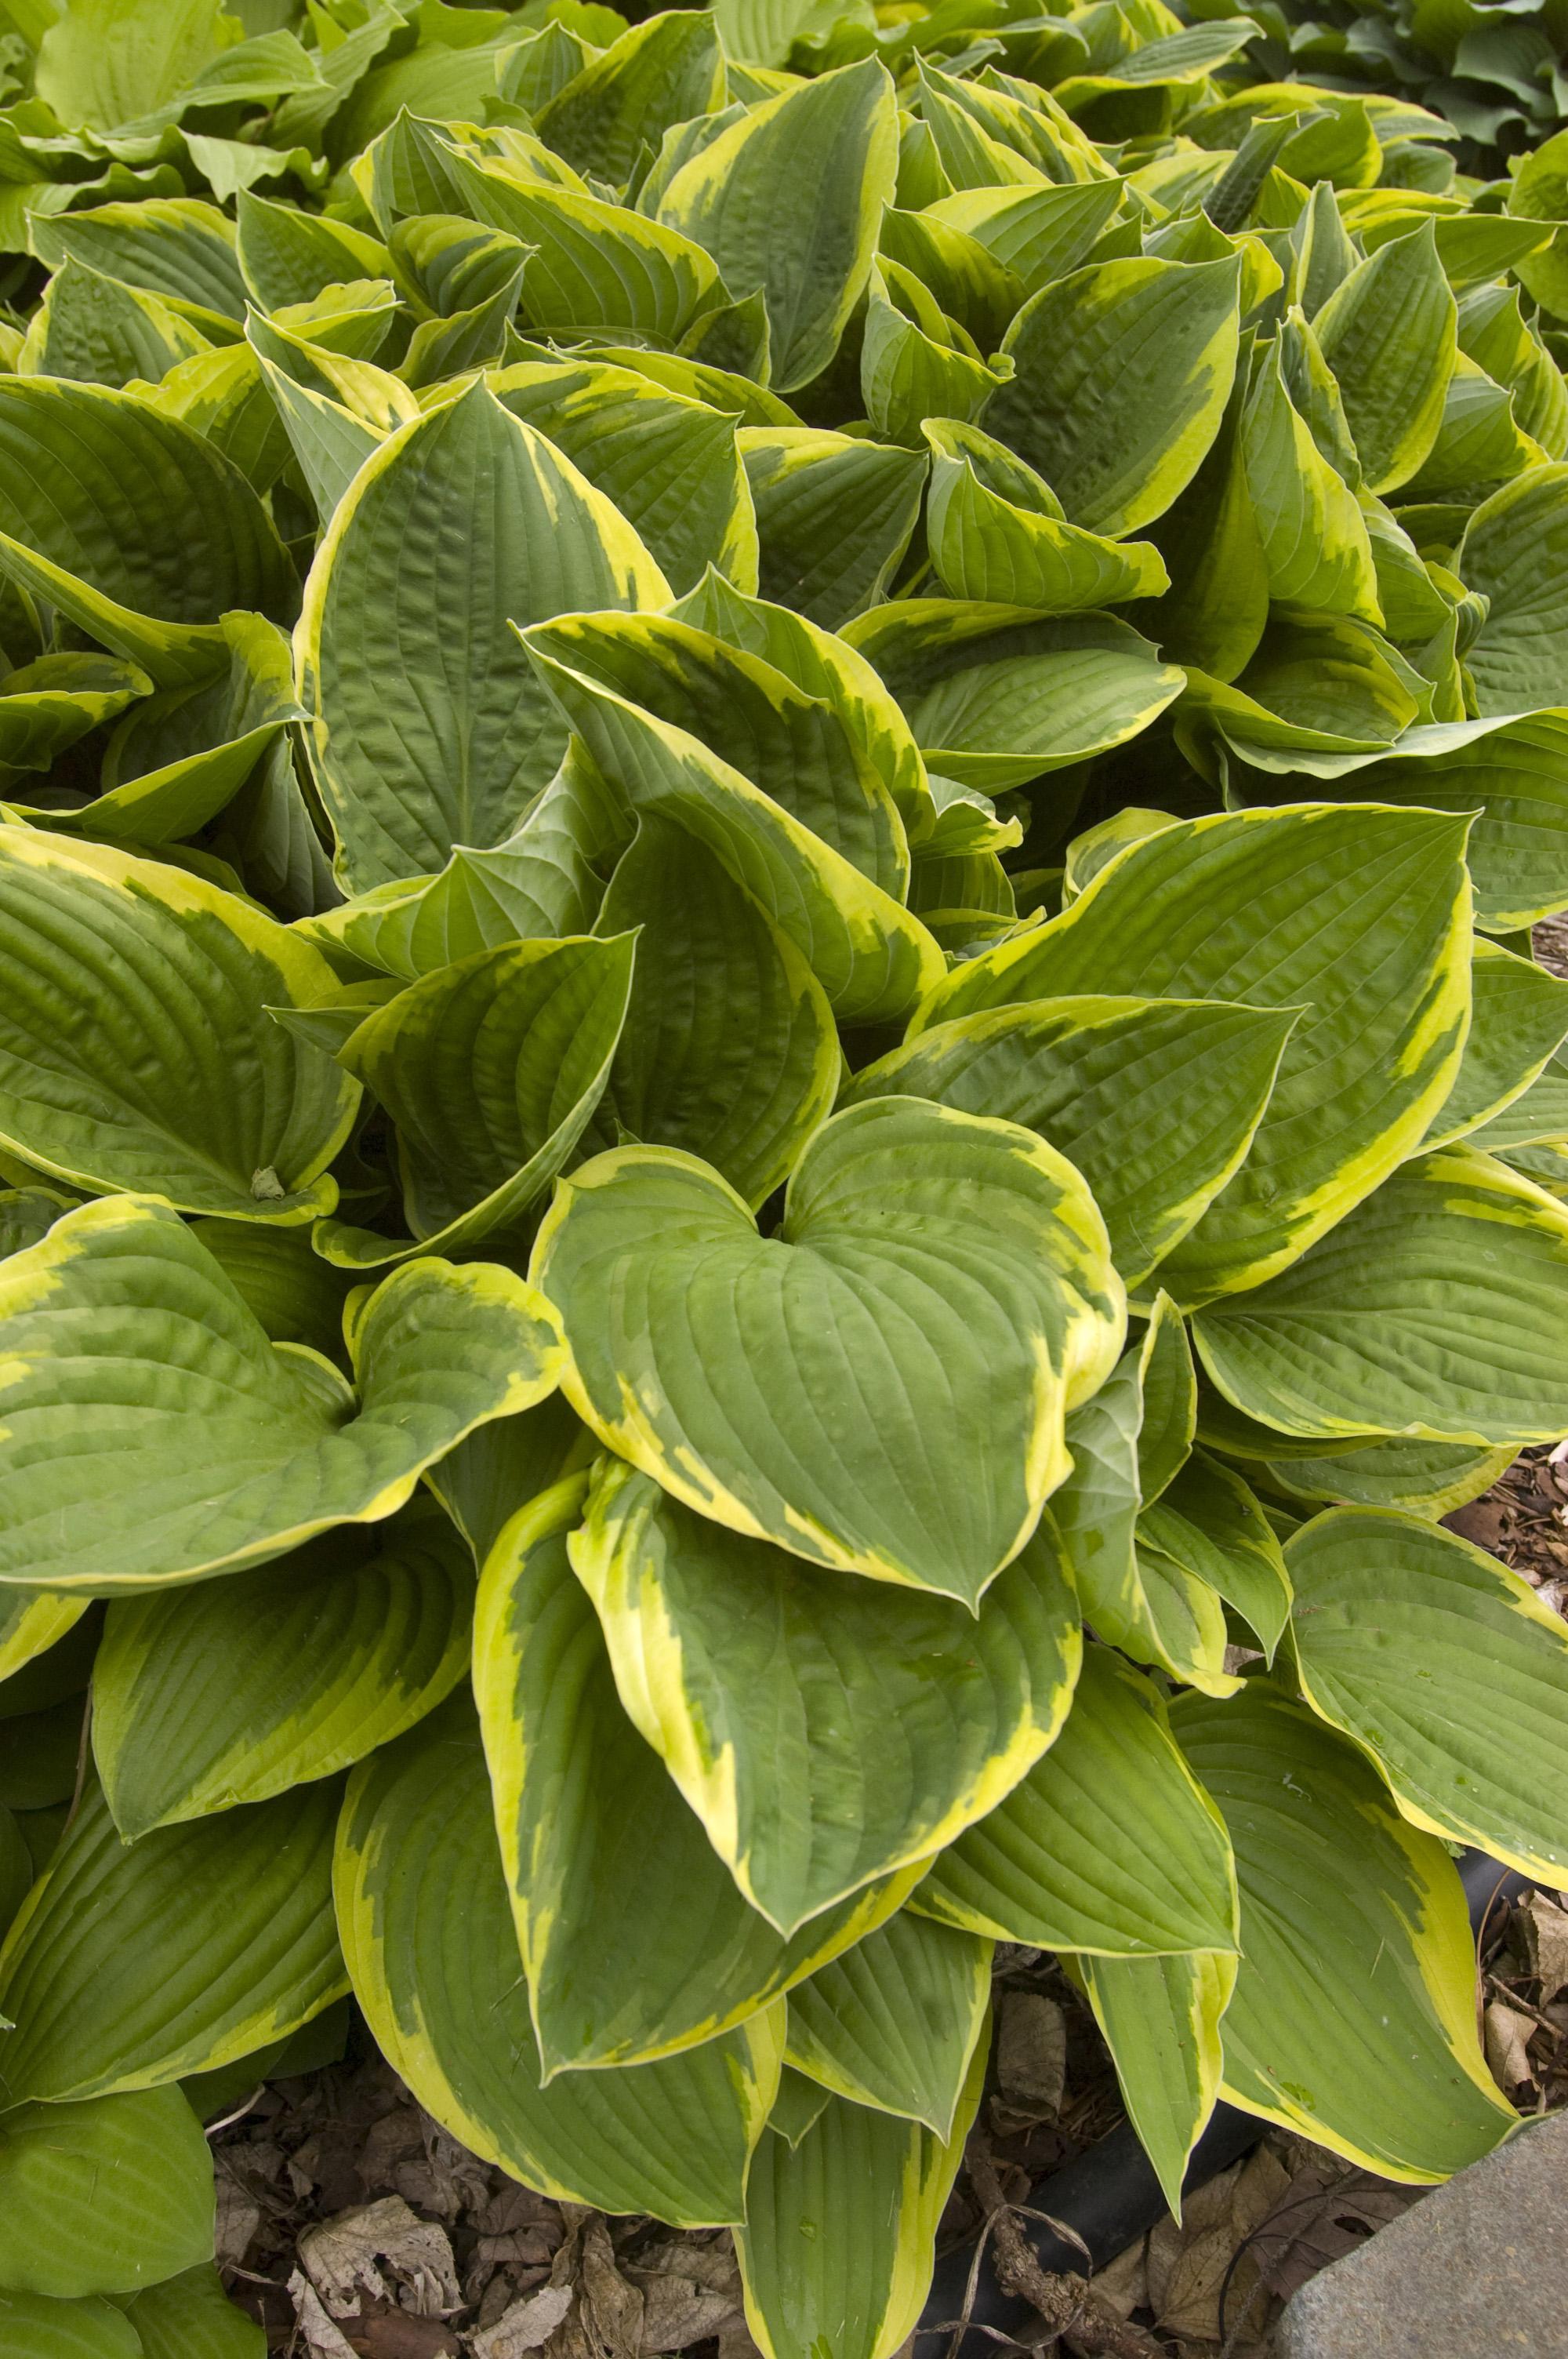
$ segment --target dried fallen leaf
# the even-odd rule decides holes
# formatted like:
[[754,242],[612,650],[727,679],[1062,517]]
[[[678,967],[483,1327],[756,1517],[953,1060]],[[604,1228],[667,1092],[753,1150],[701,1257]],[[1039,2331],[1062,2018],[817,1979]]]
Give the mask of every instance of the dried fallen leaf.
[[1487,2065],[1498,2085],[1509,2093],[1530,2084],[1534,2077],[1528,2051],[1529,2040],[1535,2027],[1532,2018],[1509,2005],[1505,1999],[1496,1998],[1487,2004],[1485,2015],[1485,2045]]
[[1065,2092],[1066,2058],[1065,2019],[1056,2001],[1036,1992],[1017,1991],[1007,1994],[1002,2003],[996,2061],[999,2089],[1008,2110],[1029,2120],[1050,2119],[1058,2113]]
[[1524,1897],[1518,1908],[1530,1969],[1540,1984],[1542,2003],[1552,2000],[1568,1983],[1568,1912],[1555,1899],[1539,1891]]
[[1096,2273],[1092,2280],[1094,2295],[1124,2320],[1148,2301],[1146,2254],[1147,2239],[1142,2238],[1104,2268]]
[[472,2359],[524,2359],[525,2354],[541,2348],[569,2313],[574,2297],[569,2286],[547,2285],[511,2306],[496,2322],[471,2338]]
[[744,2318],[738,2267],[731,2249],[725,2244],[679,2240],[644,2250],[624,2273],[642,2293],[644,2308],[641,2348],[643,2355],[677,2353],[725,2332]]
[[449,2240],[440,2225],[420,2220],[403,2198],[392,2195],[366,2207],[343,2213],[302,2235],[298,2247],[301,2264],[330,2314],[338,2320],[358,2313],[365,2299],[392,2302],[418,2317],[438,2318],[460,2307],[460,2298]]
[[221,2166],[217,2173],[216,2194],[217,2204],[215,2257],[220,2266],[242,2262],[264,2218],[261,2207]]
[[357,2359],[352,2348],[324,2309],[315,2288],[301,2272],[296,2269],[288,2280],[288,2290],[309,2359]]
[[620,2274],[607,2226],[597,2215],[589,2221],[582,2234],[580,2252],[581,2292],[585,2321],[605,2359],[637,2359],[643,2343],[643,2299],[641,2291]]
[[[1228,2225],[1210,2227],[1184,2238],[1167,2277],[1157,2310],[1158,2324],[1169,2332],[1208,2341],[1219,2340],[1218,2309],[1220,2293],[1236,2252],[1236,2240]],[[1237,2313],[1256,2277],[1256,2267],[1244,2258],[1232,2281]]]

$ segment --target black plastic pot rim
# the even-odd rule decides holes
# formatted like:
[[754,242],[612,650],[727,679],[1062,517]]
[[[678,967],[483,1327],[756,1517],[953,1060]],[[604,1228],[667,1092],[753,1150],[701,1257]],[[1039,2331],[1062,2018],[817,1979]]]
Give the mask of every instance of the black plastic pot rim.
[[[1106,2267],[1167,2214],[1167,2205],[1155,2174],[1130,2125],[1124,2123],[1080,2156],[1035,2183],[1017,2217],[1045,2272],[1089,2274]],[[955,2359],[996,2359],[1000,2340],[1018,2333],[1026,2340],[1033,2313],[998,2284],[988,2247],[975,2268],[979,2234],[939,2256],[925,2306],[915,2332],[915,2359],[936,2359],[950,2349]],[[1224,2103],[1217,2105],[1189,2161],[1183,2194],[1192,2194],[1258,2145],[1271,2125],[1265,2119]],[[1469,1849],[1458,1862],[1473,1929],[1479,1936],[1495,1906],[1534,1889],[1537,1880]]]

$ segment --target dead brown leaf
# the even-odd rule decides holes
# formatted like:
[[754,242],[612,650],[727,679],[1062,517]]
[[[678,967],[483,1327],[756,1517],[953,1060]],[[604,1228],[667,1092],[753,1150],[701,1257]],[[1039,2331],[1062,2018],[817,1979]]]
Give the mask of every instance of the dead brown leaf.
[[472,2336],[470,2343],[473,2359],[525,2359],[525,2355],[543,2347],[565,2320],[575,2298],[570,2286],[546,2285],[510,2307],[497,2322]]
[[420,2220],[401,2196],[392,2196],[327,2221],[300,2237],[298,2248],[301,2265],[330,2314],[339,2320],[362,2311],[367,2297],[424,2318],[439,2318],[459,2309],[461,2300],[449,2236],[439,2224]]
[[1530,1969],[1540,1986],[1540,1996],[1543,2005],[1552,2000],[1568,1984],[1568,1913],[1556,1897],[1536,1891],[1520,1899],[1517,1912]]
[[1509,2005],[1505,1999],[1497,1996],[1487,2004],[1485,2014],[1485,2044],[1487,2065],[1499,2086],[1510,2093],[1533,2082],[1533,2072],[1529,2054],[1529,2042],[1536,2027],[1533,2018]]
[[1060,2110],[1065,2088],[1066,2031],[1064,2011],[1054,1999],[1035,1991],[1009,1991],[1002,1999],[996,2055],[997,2082],[1005,2110],[1021,2124],[1054,2118]]

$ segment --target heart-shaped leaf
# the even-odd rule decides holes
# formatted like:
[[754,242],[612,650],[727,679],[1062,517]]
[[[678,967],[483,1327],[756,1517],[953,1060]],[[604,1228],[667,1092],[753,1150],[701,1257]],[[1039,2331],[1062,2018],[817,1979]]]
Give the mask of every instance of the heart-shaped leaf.
[[537,1295],[504,1268],[421,1261],[396,1271],[356,1308],[352,1337],[359,1399],[334,1365],[301,1345],[275,1344],[220,1266],[168,1208],[146,1200],[111,1197],[64,1215],[42,1242],[0,1265],[6,1429],[0,1451],[4,1579],[28,1586],[103,1593],[154,1587],[268,1560],[336,1523],[379,1521],[407,1501],[421,1471],[476,1425],[529,1406],[554,1387],[559,1350],[553,1315]]
[[703,1514],[814,1561],[975,1601],[1033,1530],[1044,1499],[1067,1471],[1060,1420],[1107,1373],[1122,1335],[1122,1297],[1098,1213],[1075,1169],[1031,1133],[897,1097],[850,1108],[816,1132],[792,1177],[781,1234],[762,1238],[743,1201],[695,1158],[669,1150],[625,1149],[597,1158],[563,1185],[539,1233],[533,1276],[561,1312],[573,1365],[563,1381],[573,1404],[606,1441]]

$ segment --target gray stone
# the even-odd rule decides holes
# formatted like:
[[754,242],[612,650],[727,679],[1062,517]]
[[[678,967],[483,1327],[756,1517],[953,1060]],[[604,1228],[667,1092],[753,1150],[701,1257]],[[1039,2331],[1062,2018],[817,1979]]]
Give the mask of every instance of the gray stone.
[[1568,2353],[1568,2113],[1525,2126],[1500,2149],[1451,2180],[1303,2287],[1287,2305],[1276,2330],[1277,2359],[1563,2359]]

